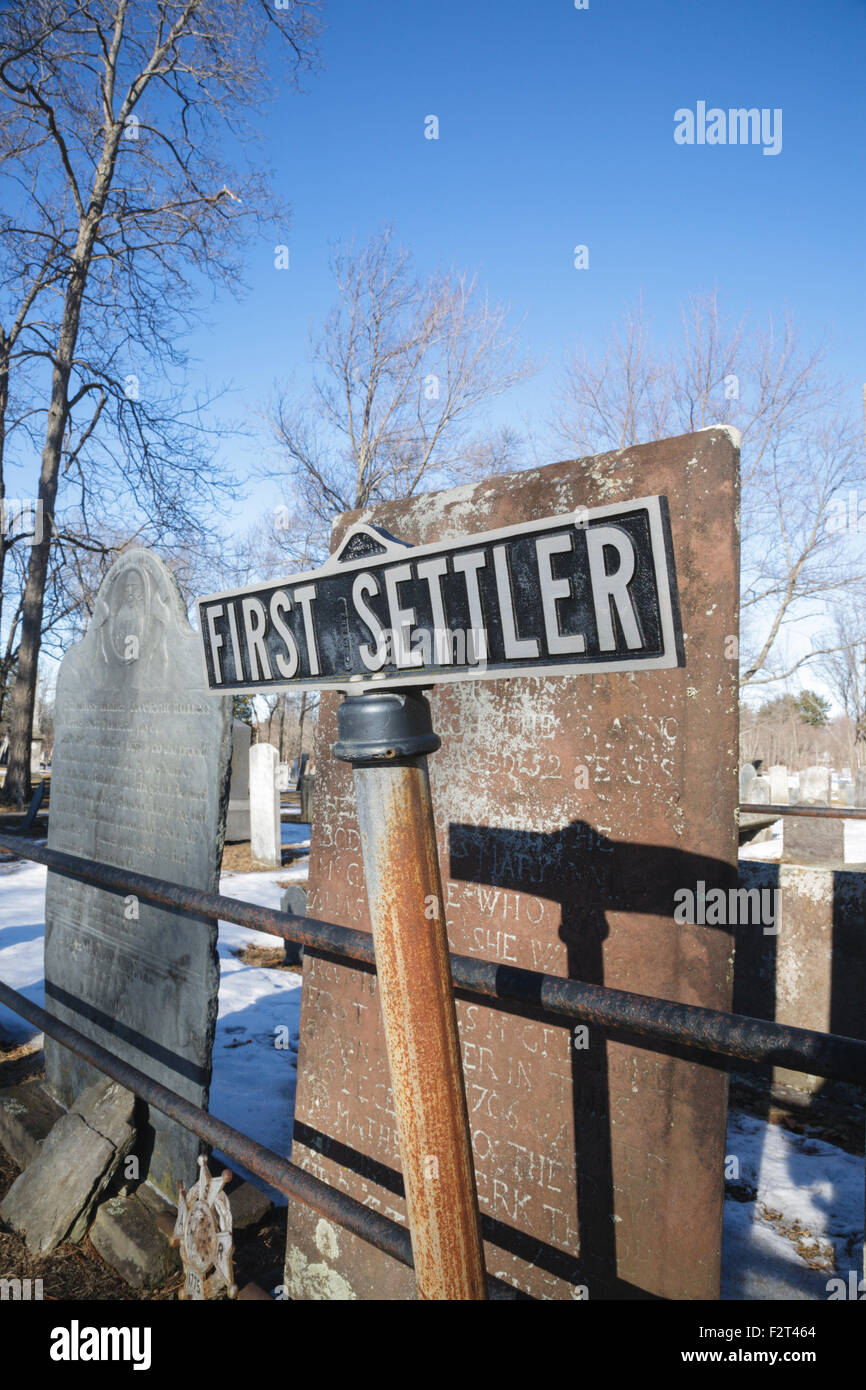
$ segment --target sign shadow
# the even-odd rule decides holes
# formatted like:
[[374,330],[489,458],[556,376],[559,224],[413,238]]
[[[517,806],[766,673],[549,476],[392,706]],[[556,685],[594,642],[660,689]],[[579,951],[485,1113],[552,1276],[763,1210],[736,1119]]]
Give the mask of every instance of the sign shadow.
[[[668,847],[610,839],[585,821],[577,820],[552,833],[453,823],[449,826],[450,879],[528,894],[557,903],[561,911],[558,937],[566,951],[566,978],[594,985],[605,985],[604,946],[609,934],[609,913],[626,913],[669,918],[672,931],[695,930],[673,922],[676,890],[695,890],[698,883],[727,892],[737,885],[736,867],[722,860]],[[587,1048],[571,1048],[571,1101],[573,1113],[578,1250],[566,1277],[574,1284],[585,1284],[591,1298],[645,1299],[657,1296],[624,1278],[618,1272],[612,1151],[612,1114],[606,1031],[592,1024]],[[616,1032],[616,1041],[654,1052],[727,1070],[726,1060],[639,1035]],[[540,1007],[528,1013],[563,1028],[572,1026],[559,1015],[547,1013]],[[520,1006],[484,999],[484,1005],[519,1014]],[[616,987],[651,993],[644,985],[617,979]],[[709,930],[732,934],[728,925],[710,926]],[[458,992],[458,996],[478,1002],[478,997]]]

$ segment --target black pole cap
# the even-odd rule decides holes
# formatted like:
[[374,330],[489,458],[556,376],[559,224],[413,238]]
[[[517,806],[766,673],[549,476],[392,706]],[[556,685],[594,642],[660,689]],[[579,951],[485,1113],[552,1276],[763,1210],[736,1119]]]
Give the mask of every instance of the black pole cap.
[[339,760],[355,763],[385,764],[398,758],[415,757],[436,751],[441,745],[440,738],[433,732],[429,703],[422,693],[412,690],[390,690],[355,696],[346,696],[338,710],[338,740],[334,747],[334,754]]

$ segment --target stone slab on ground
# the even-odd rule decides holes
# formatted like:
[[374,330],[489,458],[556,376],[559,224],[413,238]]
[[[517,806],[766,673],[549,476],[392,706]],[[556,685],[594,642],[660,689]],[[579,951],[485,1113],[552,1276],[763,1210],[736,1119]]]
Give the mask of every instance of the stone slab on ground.
[[40,1150],[43,1141],[64,1113],[62,1108],[42,1087],[38,1081],[30,1081],[0,1090],[0,1145],[20,1169],[25,1169],[33,1162]]
[[249,1182],[245,1181],[228,1193],[233,1229],[240,1230],[259,1223],[272,1209],[273,1204],[266,1194]]
[[42,1143],[38,1156],[14,1182],[0,1208],[2,1219],[24,1236],[29,1252],[46,1255],[66,1239],[74,1243],[83,1237],[92,1208],[136,1138],[133,1123],[134,1095],[116,1083],[103,1081],[85,1089],[69,1112],[61,1116]]
[[161,1287],[169,1276],[181,1267],[180,1255],[159,1228],[156,1214],[134,1195],[113,1197],[101,1205],[89,1233],[93,1247],[105,1262],[130,1285],[143,1289]]
[[168,1201],[155,1189],[146,1183],[142,1183],[134,1191],[135,1196],[154,1216],[158,1216],[162,1213],[169,1212],[176,1218],[176,1206]]

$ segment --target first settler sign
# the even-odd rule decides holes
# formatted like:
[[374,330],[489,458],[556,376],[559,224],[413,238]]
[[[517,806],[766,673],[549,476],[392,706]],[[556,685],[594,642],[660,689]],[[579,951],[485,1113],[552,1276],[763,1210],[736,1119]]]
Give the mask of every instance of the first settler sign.
[[208,687],[228,691],[297,687],[352,689],[522,675],[672,668],[682,664],[682,643],[668,511],[664,497],[648,497],[424,546],[406,546],[375,526],[356,525],[322,569],[288,579],[213,595],[197,600]]

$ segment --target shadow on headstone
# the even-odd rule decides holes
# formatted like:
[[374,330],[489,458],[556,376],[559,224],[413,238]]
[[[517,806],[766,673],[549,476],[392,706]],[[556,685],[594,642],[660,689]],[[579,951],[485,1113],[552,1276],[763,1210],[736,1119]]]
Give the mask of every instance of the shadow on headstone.
[[[671,918],[677,892],[704,882],[707,890],[736,888],[736,872],[728,863],[665,847],[610,840],[581,820],[553,834],[456,824],[449,827],[450,859],[448,877],[502,890],[531,893],[559,904],[562,915],[559,937],[568,952],[565,978],[604,986],[603,945],[609,934],[607,913],[622,912]],[[617,1276],[616,1234],[607,1039],[661,1056],[727,1071],[726,1059],[618,1029],[614,1034],[594,1024],[589,1026],[589,1045],[584,1049],[571,1048],[571,1099],[575,1140],[574,1161],[580,1258],[482,1211],[483,1239],[574,1285],[586,1284],[595,1298],[652,1300],[657,1296]],[[402,1174],[312,1126],[295,1119],[295,1139],[399,1197],[405,1196]],[[456,998],[513,1016],[540,1021],[558,1030],[572,1032],[574,1023],[537,1005],[485,998],[457,989]],[[628,1118],[618,1120],[620,1143],[628,1129]],[[499,964],[497,974],[505,983],[510,967]],[[372,975],[374,969],[353,962],[353,968]],[[638,1147],[644,1138],[636,1131],[630,1140]],[[721,924],[715,929],[729,934],[729,926]],[[675,932],[688,929],[674,923]],[[313,952],[327,961],[327,953]]]
[[[558,901],[563,912],[559,935],[567,950],[567,979],[604,986],[603,945],[609,933],[607,913],[622,912],[671,917],[677,891],[701,882],[726,892],[736,885],[736,874],[728,864],[670,848],[609,840],[586,822],[576,821],[555,834],[451,824],[449,877],[470,880],[506,890],[534,891],[537,895]],[[559,1268],[552,1271],[589,1286],[595,1297],[651,1299],[651,1295],[617,1277],[616,1237],[611,1142],[610,1091],[606,1047],[598,1044],[598,1037],[614,1036],[618,1042],[684,1060],[695,1060],[693,1051],[627,1032],[610,1033],[591,1025],[588,1049],[572,1051],[572,1084],[579,1247],[585,1253],[566,1275],[562,1251],[552,1250]],[[496,1221],[487,1238],[512,1249],[516,1231]],[[725,1060],[703,1053],[700,1062],[726,1070]],[[485,1000],[485,1004],[519,1014],[519,1005]],[[564,1027],[561,1016],[547,1015],[548,1020]],[[498,967],[507,979],[508,967]]]

